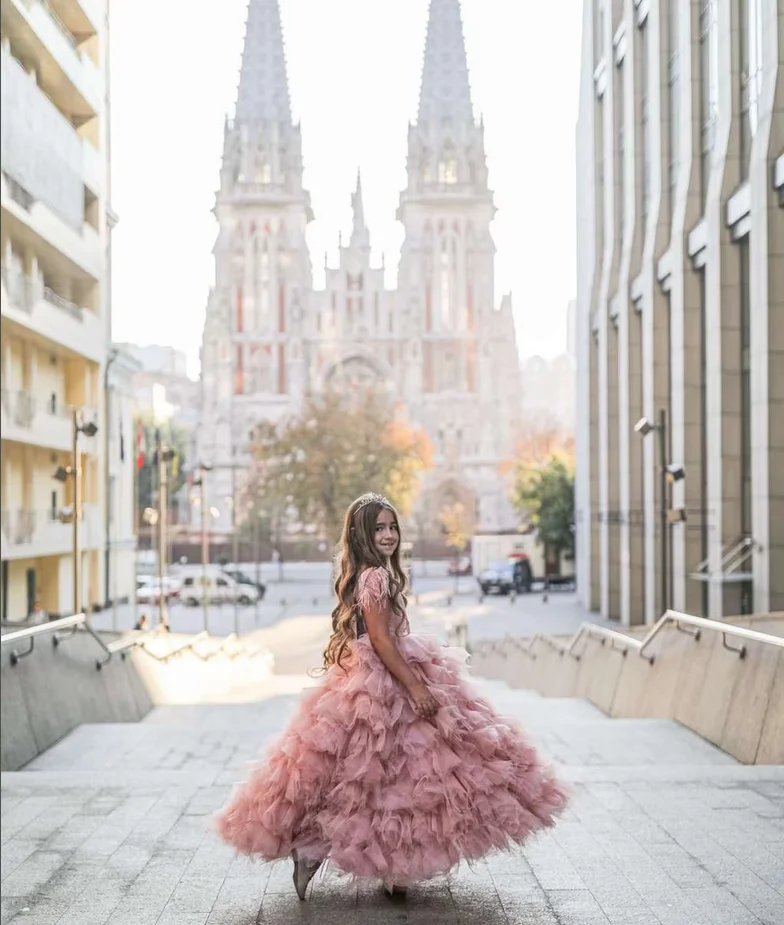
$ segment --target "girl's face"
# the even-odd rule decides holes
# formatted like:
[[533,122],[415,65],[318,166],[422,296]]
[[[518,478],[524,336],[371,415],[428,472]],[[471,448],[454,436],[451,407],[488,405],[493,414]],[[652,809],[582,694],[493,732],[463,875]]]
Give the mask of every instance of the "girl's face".
[[399,543],[399,530],[396,517],[393,511],[383,508],[377,516],[374,537],[374,542],[377,549],[386,557],[391,557],[395,551]]

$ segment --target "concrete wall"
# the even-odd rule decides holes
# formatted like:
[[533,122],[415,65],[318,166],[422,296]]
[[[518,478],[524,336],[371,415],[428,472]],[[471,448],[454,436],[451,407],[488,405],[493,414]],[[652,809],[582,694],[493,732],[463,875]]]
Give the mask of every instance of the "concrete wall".
[[[620,648],[592,637],[583,638],[571,656],[559,650],[570,641],[538,639],[530,646],[518,639],[473,644],[472,665],[475,674],[505,680],[514,688],[529,688],[554,697],[584,697],[613,717],[675,719],[746,764],[784,764],[784,650],[766,643],[746,642],[744,658],[724,647],[721,634],[705,630],[698,640],[671,625],[660,632],[645,653],[656,656],[652,664],[630,649],[625,655]],[[771,635],[784,636],[784,613],[735,620],[731,621]],[[743,641],[728,635],[727,645],[738,648]]]
[[[0,667],[2,694],[0,701],[0,769],[4,771],[18,770],[80,724],[100,722],[133,722],[142,719],[152,707],[151,697],[129,659],[123,661],[116,657],[100,671],[96,671],[96,660],[103,652],[87,633],[80,632],[54,648],[51,636],[36,639],[34,653],[13,667],[10,662],[11,646],[3,646]],[[29,644],[23,641],[16,648],[22,652]]]

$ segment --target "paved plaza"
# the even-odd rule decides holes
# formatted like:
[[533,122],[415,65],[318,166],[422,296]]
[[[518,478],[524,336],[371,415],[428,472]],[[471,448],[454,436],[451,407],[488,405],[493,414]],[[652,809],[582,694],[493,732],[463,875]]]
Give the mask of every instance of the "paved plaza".
[[[376,885],[354,886],[329,871],[315,880],[307,903],[300,903],[293,891],[289,861],[268,865],[237,858],[211,834],[210,819],[262,745],[284,726],[303,686],[314,683],[305,674],[323,643],[328,617],[301,581],[298,596],[274,585],[265,606],[272,616],[258,633],[275,652],[276,674],[263,676],[235,702],[156,707],[141,724],[82,725],[20,772],[2,774],[2,922],[17,925],[337,925],[467,925],[782,925],[784,915],[784,768],[743,766],[686,729],[668,721],[610,719],[585,701],[547,698],[480,679],[481,690],[503,712],[520,720],[573,786],[573,802],[559,826],[523,847],[412,890],[405,905],[390,905]],[[448,585],[425,587],[411,616],[421,629],[443,629],[456,614],[467,617],[475,637],[513,624],[521,635],[542,630],[541,619],[577,625],[584,616],[568,596],[545,604],[538,598],[478,603],[468,592],[448,604]]]

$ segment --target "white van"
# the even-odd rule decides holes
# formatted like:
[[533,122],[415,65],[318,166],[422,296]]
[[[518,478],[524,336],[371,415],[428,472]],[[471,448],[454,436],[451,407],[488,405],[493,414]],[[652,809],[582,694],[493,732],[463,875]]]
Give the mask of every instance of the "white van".
[[253,585],[238,582],[228,576],[218,575],[190,575],[184,578],[181,594],[182,601],[189,606],[198,606],[207,598],[208,603],[236,603],[242,606],[247,606],[254,603],[261,598],[259,590]]

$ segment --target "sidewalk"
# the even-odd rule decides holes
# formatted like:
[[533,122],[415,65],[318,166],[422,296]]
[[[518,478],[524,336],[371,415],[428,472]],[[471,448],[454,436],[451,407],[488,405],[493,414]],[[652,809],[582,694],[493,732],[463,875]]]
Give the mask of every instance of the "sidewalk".
[[299,682],[292,676],[263,681],[252,704],[158,707],[142,724],[82,726],[20,773],[2,774],[2,922],[17,925],[397,925],[779,925],[784,919],[784,768],[744,767],[674,722],[609,719],[584,701],[549,700],[490,681],[480,685],[501,711],[521,720],[574,786],[573,804],[560,825],[521,848],[458,871],[453,877],[416,887],[404,906],[391,906],[374,884],[357,889],[329,874],[316,880],[308,903],[299,903],[291,885],[289,861],[266,866],[237,858],[211,834],[209,820],[263,743],[280,730],[295,707]]

